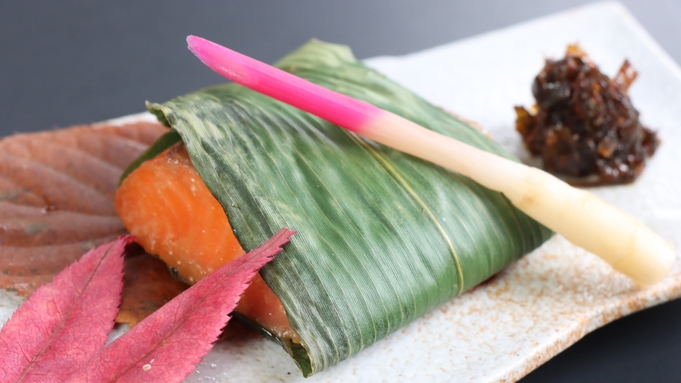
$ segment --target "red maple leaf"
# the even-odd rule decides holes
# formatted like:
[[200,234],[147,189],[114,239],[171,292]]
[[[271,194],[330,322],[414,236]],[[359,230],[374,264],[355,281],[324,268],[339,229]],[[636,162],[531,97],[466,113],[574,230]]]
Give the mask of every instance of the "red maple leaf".
[[42,286],[20,307],[0,331],[0,382],[179,382],[194,370],[195,366],[210,349],[228,320],[239,299],[259,269],[276,255],[294,232],[287,229],[283,229],[261,246],[217,270],[169,302],[116,340],[102,348],[113,325],[122,286],[123,250],[132,238],[127,236],[88,252],[83,258],[60,273],[51,284]]
[[88,252],[77,262],[68,267],[55,277],[52,283],[40,287],[13,315],[0,331],[0,382],[60,382],[71,375],[99,349],[104,345],[113,326],[118,309],[122,287],[123,253],[126,245],[133,240],[131,236],[124,236],[115,241],[100,246]]
[[276,255],[294,232],[284,228],[258,248],[236,259],[212,273],[170,301],[123,335],[99,351],[87,365],[66,382],[180,382],[194,370],[195,366],[210,349],[220,334],[221,330],[230,318],[228,314],[236,307],[239,299],[259,269]]
[[123,253],[126,245],[132,241],[132,236],[126,236],[92,250],[56,276],[53,282],[39,288],[13,315],[0,331],[0,382],[140,382],[179,382],[192,372],[217,339],[244,291],[260,268],[273,258],[294,232],[287,229],[283,229],[260,247],[238,258],[214,272],[172,300],[113,342],[102,348],[114,323],[122,288]]

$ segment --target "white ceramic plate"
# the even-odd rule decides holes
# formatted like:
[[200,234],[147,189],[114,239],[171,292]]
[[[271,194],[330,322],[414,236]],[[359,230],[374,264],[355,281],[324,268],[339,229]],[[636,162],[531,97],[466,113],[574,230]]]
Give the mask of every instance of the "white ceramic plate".
[[[391,382],[492,382],[517,380],[594,329],[624,315],[681,296],[681,265],[678,261],[671,274],[662,282],[650,288],[639,288],[593,255],[576,248],[560,237],[555,237],[539,249],[508,268],[490,282],[467,293],[382,340],[354,357],[307,379],[303,378],[291,359],[275,343],[262,339],[218,344],[189,378],[187,382]],[[613,76],[626,57],[640,73],[629,93],[645,124],[659,131],[663,144],[640,179],[633,185],[594,189],[600,196],[636,216],[678,247],[681,242],[681,179],[676,169],[681,160],[681,129],[677,126],[681,118],[681,69],[668,57],[624,8],[616,3],[600,3],[402,57],[383,57],[366,60],[367,64],[386,74],[434,103],[478,122],[506,147],[523,159],[528,159],[514,130],[514,105],[532,105],[530,84],[542,66],[544,57],[560,57],[569,43],[578,42],[605,73]],[[0,295],[0,323],[4,322],[22,299]]]

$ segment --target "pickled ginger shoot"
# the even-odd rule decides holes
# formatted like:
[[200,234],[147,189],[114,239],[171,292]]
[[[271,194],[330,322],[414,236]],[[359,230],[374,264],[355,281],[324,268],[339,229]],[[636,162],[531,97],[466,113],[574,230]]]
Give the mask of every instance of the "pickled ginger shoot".
[[370,104],[330,90],[199,37],[189,36],[187,40],[189,48],[199,59],[216,72],[235,82],[324,119],[366,138],[431,162],[461,174],[492,190],[502,193],[519,209],[547,227],[562,235],[574,244],[601,257],[615,269],[627,275],[639,284],[648,285],[660,280],[670,271],[675,259],[673,246],[632,216],[605,202],[589,192],[571,187],[563,181],[539,169],[530,167],[478,149],[449,137],[437,133],[399,116]]

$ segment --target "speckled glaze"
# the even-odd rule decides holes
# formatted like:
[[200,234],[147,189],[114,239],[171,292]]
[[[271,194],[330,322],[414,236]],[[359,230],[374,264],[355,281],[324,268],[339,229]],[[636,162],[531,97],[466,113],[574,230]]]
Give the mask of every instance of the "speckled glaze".
[[[303,378],[291,359],[275,343],[262,339],[219,343],[186,381],[195,382],[514,382],[591,331],[622,316],[681,296],[681,264],[678,259],[671,273],[662,282],[650,287],[639,287],[595,256],[579,249],[557,236],[482,285],[437,309],[353,357],[308,379]],[[533,104],[529,86],[547,56],[560,57],[568,43],[579,42],[604,72],[613,75],[626,56],[640,73],[630,92],[634,105],[640,110],[644,123],[659,131],[663,144],[640,179],[633,185],[593,189],[600,197],[631,213],[679,248],[681,244],[681,179],[676,169],[681,160],[681,131],[678,127],[681,115],[681,70],[654,42],[622,6],[615,3],[601,3],[400,58],[379,58],[368,60],[368,64],[415,91],[432,102],[478,122],[500,142],[524,160],[529,160],[515,131],[513,106]],[[0,295],[0,321],[4,322],[22,299]],[[499,56],[508,59],[500,65]]]

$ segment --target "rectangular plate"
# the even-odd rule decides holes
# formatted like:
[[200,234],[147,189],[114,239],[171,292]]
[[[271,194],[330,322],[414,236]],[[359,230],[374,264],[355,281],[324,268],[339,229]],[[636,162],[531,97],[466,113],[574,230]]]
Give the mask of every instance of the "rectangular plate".
[[[186,382],[261,382],[266,381],[303,382],[409,381],[508,382],[517,380],[591,331],[621,316],[681,296],[681,266],[678,261],[671,273],[663,282],[648,288],[639,288],[596,257],[577,248],[557,236],[483,285],[444,305],[350,359],[307,379],[303,378],[291,359],[275,343],[262,339],[218,343]],[[681,69],[667,56],[623,7],[616,3],[600,3],[402,57],[382,57],[370,59],[366,63],[436,104],[479,123],[503,145],[524,160],[529,159],[514,129],[514,105],[532,105],[531,82],[542,67],[544,57],[562,57],[567,44],[578,42],[606,74],[613,75],[626,57],[640,73],[629,94],[646,125],[659,131],[663,144],[640,179],[633,185],[593,189],[598,195],[632,214],[677,246],[681,241],[681,178],[671,173],[681,161],[681,130],[677,126],[681,116],[681,73]],[[0,294],[0,323],[4,322],[23,299]],[[131,118],[149,118],[148,114]]]

